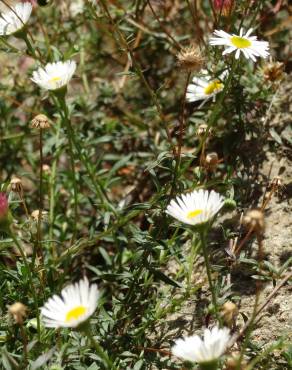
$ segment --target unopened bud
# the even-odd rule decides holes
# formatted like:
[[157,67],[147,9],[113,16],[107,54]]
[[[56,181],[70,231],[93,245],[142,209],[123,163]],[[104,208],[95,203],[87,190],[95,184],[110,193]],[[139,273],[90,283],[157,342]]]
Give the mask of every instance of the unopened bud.
[[17,302],[12,305],[8,307],[8,311],[12,316],[16,323],[22,325],[24,320],[26,316],[27,311],[27,307],[23,304],[19,302]]
[[205,62],[205,60],[200,50],[197,46],[192,45],[183,49],[177,54],[177,58],[179,67],[185,70],[190,71],[199,71],[203,66]]
[[10,185],[11,191],[18,193],[22,193],[23,191],[23,186],[22,181],[21,179],[17,177],[13,177],[10,182]]
[[221,312],[221,314],[223,319],[227,326],[230,327],[235,323],[236,318],[238,314],[238,309],[236,305],[233,302],[229,301],[227,303],[226,301],[222,307]]
[[243,224],[249,228],[253,228],[257,233],[262,234],[263,234],[265,226],[264,217],[264,215],[262,211],[257,209],[253,209],[248,211],[243,218]]
[[34,117],[34,118],[31,122],[31,126],[32,128],[43,129],[49,129],[51,126],[49,120],[47,116],[43,114],[38,114],[38,115]]

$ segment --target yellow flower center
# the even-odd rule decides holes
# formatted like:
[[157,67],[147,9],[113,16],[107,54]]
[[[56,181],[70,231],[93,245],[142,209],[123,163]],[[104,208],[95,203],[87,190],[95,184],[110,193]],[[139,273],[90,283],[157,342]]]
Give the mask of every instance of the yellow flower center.
[[60,81],[61,79],[61,77],[57,76],[56,77],[52,77],[49,81],[50,83],[54,83]]
[[209,95],[213,93],[218,90],[222,89],[223,85],[220,81],[216,80],[210,83],[205,87],[204,92],[207,95]]
[[65,320],[66,322],[70,322],[70,321],[79,319],[82,316],[86,313],[87,309],[86,307],[82,306],[78,306],[74,308],[67,312]]
[[187,218],[192,219],[201,214],[202,212],[202,210],[200,209],[199,209],[192,211],[188,212],[187,217]]
[[242,37],[236,36],[232,36],[230,40],[233,45],[237,48],[246,48],[250,47],[252,43],[247,39]]

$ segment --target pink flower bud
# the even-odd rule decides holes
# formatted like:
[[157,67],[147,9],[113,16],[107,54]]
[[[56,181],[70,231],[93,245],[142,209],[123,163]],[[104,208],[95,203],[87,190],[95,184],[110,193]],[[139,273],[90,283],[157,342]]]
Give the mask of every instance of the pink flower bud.
[[9,207],[8,206],[8,201],[5,193],[0,193],[0,222],[4,219],[5,219],[8,214]]
[[220,13],[220,11],[223,15],[227,15],[230,13],[233,6],[233,0],[213,0],[213,4],[216,11],[216,12]]

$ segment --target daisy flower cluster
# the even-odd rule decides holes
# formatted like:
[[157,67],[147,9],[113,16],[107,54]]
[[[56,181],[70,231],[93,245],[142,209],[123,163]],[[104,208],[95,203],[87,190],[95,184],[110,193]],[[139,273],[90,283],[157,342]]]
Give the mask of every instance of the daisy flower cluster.
[[[211,46],[223,46],[225,48],[222,54],[223,56],[235,52],[235,59],[239,58],[241,54],[247,59],[250,59],[255,62],[257,57],[267,58],[269,54],[269,43],[265,41],[258,41],[256,36],[250,36],[253,30],[251,27],[245,34],[243,28],[240,28],[239,35],[233,34],[229,34],[222,30],[214,30],[214,37],[210,38],[209,42]],[[224,81],[228,75],[227,71],[223,72],[219,77],[215,78],[204,69],[203,69],[198,76],[194,77],[191,84],[188,85],[186,97],[187,101],[192,102],[203,100],[204,102],[212,98],[215,100],[215,96],[224,89]]]
[[[55,294],[45,302],[41,310],[42,323],[45,327],[58,329],[63,328],[82,329],[97,309],[100,293],[96,284],[90,284],[86,277],[74,284],[70,284],[62,289],[60,295]],[[225,198],[214,190],[196,189],[184,194],[180,194],[170,201],[166,208],[165,213],[177,221],[190,226],[199,226],[207,229],[224,205]],[[204,330],[203,337],[196,335],[176,340],[172,350],[173,355],[181,359],[199,364],[206,368],[214,368],[227,349],[230,338],[230,329],[215,327]],[[230,72],[225,67],[213,76],[205,67],[201,70],[204,60],[194,47],[181,54],[181,59],[188,58],[188,63],[184,63],[188,71],[191,64],[200,62],[200,71],[191,81],[186,90],[186,100],[191,103],[199,101],[215,100],[217,95],[223,91],[230,76]],[[259,58],[267,58],[269,54],[269,44],[265,41],[259,41],[256,36],[252,36],[253,29],[251,28],[246,32],[241,28],[238,34],[230,34],[222,30],[215,30],[209,41],[211,47],[223,47],[222,56],[233,54],[236,60],[242,56],[254,62]],[[76,62],[71,60],[42,63],[40,57],[38,67],[32,72],[31,81],[44,90],[57,93],[65,91],[76,70]],[[0,36],[7,36],[12,35],[19,37],[20,33],[25,31],[33,8],[30,1],[19,3],[3,12],[0,18]],[[85,3],[90,3],[91,9],[98,4],[96,0],[74,0],[69,7],[74,17],[83,12]],[[0,193],[0,221],[6,217],[8,212],[8,204],[5,194]],[[215,1],[215,8],[228,14],[233,6],[233,1]],[[50,126],[45,115],[39,115],[33,120],[34,127],[43,129]],[[46,212],[38,211],[34,218],[37,220]],[[192,56],[196,51],[196,59],[192,61]]]

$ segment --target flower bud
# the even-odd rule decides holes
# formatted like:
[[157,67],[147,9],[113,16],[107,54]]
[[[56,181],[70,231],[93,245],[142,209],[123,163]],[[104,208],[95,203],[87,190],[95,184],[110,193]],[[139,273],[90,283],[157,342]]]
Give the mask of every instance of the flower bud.
[[27,311],[27,307],[23,304],[19,302],[17,302],[12,305],[8,307],[8,311],[12,316],[15,321],[15,323],[22,325],[24,320],[26,316]]

